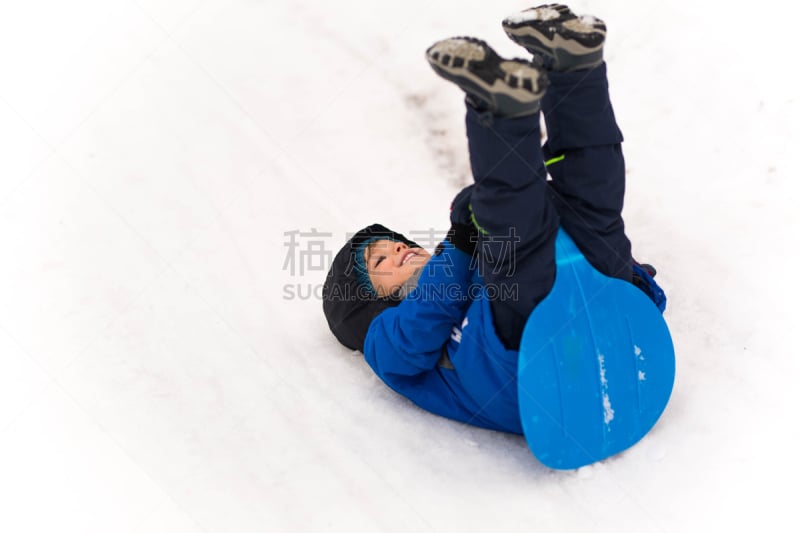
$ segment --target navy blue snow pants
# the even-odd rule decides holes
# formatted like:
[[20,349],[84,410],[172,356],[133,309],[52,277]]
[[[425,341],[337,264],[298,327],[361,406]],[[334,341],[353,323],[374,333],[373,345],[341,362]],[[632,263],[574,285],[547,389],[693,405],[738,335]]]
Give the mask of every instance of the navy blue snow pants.
[[[621,149],[622,135],[617,125],[609,98],[606,67],[603,63],[593,70],[549,74],[551,83],[542,102],[542,110],[547,130],[547,142],[542,146],[538,113],[527,117],[506,119],[479,112],[468,106],[466,123],[472,172],[475,182],[470,201],[473,219],[480,232],[476,257],[491,302],[496,332],[508,349],[518,349],[522,332],[530,312],[551,290],[555,277],[555,239],[559,225],[570,235],[590,263],[605,275],[631,281],[631,245],[625,234],[621,215],[625,188],[625,167]],[[545,179],[549,170],[552,181]]]

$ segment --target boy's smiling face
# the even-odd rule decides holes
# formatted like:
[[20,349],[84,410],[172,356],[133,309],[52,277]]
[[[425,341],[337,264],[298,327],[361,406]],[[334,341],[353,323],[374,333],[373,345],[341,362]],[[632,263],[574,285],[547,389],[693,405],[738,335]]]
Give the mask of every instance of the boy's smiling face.
[[382,297],[388,296],[400,287],[414,274],[416,270],[424,266],[431,257],[427,251],[421,248],[410,248],[407,244],[387,239],[380,239],[369,244],[364,251],[368,275],[373,286],[378,295]]

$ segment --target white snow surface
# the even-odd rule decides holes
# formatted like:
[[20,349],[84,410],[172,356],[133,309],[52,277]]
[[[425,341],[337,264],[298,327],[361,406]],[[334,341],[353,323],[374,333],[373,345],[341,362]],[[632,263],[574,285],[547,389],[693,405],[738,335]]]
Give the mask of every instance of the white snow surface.
[[505,18],[512,23],[518,23],[536,20],[550,20],[558,18],[560,14],[558,10],[546,7],[535,9],[527,9],[510,15]]
[[[437,39],[467,34],[485,39],[503,55],[525,57],[525,52],[504,37],[499,21],[530,3],[477,1],[340,2],[213,0],[37,0],[4,3],[0,26],[0,369],[0,532],[529,531],[552,532],[794,531],[798,527],[794,491],[782,488],[800,478],[796,286],[798,109],[792,64],[782,58],[795,47],[792,17],[776,16],[754,30],[749,9],[732,4],[610,0],[572,3],[575,12],[596,14],[609,25],[605,58],[628,167],[625,219],[637,259],[655,264],[670,301],[666,313],[677,351],[677,377],[671,402],[655,428],[637,445],[620,455],[576,471],[551,471],[535,460],[522,437],[482,430],[425,413],[381,384],[358,354],[341,347],[329,332],[318,301],[326,257],[313,250],[336,251],[348,233],[375,221],[417,237],[447,230],[449,200],[469,181],[461,92],[432,73],[423,53]],[[756,48],[739,29],[758,32]]]

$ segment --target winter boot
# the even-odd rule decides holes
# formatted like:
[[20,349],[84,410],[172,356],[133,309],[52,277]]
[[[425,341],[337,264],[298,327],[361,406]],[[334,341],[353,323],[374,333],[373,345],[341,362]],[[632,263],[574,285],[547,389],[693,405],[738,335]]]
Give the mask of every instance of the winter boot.
[[567,6],[559,4],[550,4],[528,9],[507,17],[502,23],[505,33],[516,43],[524,47],[531,53],[542,57],[546,69],[561,72],[593,68],[603,61],[603,48],[606,32],[606,27],[603,21],[591,16],[576,16]]
[[426,52],[428,61],[435,72],[445,79],[454,83],[467,93],[467,102],[480,111],[490,111],[494,116],[511,118],[530,115],[539,111],[540,101],[544,94],[548,83],[547,77],[540,64],[520,59],[503,59],[486,43],[478,39],[467,37],[456,37],[436,42]]

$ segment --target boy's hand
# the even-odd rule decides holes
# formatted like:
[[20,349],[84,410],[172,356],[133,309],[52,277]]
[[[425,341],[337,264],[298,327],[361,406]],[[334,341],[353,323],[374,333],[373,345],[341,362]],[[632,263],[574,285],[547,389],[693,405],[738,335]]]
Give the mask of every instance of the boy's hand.
[[459,192],[454,198],[451,204],[450,211],[450,220],[452,225],[464,225],[471,226],[471,213],[469,207],[471,199],[471,195],[474,188],[474,184],[466,187]]
[[478,232],[471,221],[471,213],[469,208],[471,196],[474,185],[470,185],[461,190],[456,196],[451,204],[451,210],[450,215],[451,227],[448,233],[447,238],[454,246],[457,249],[470,255],[474,255],[478,239]]

